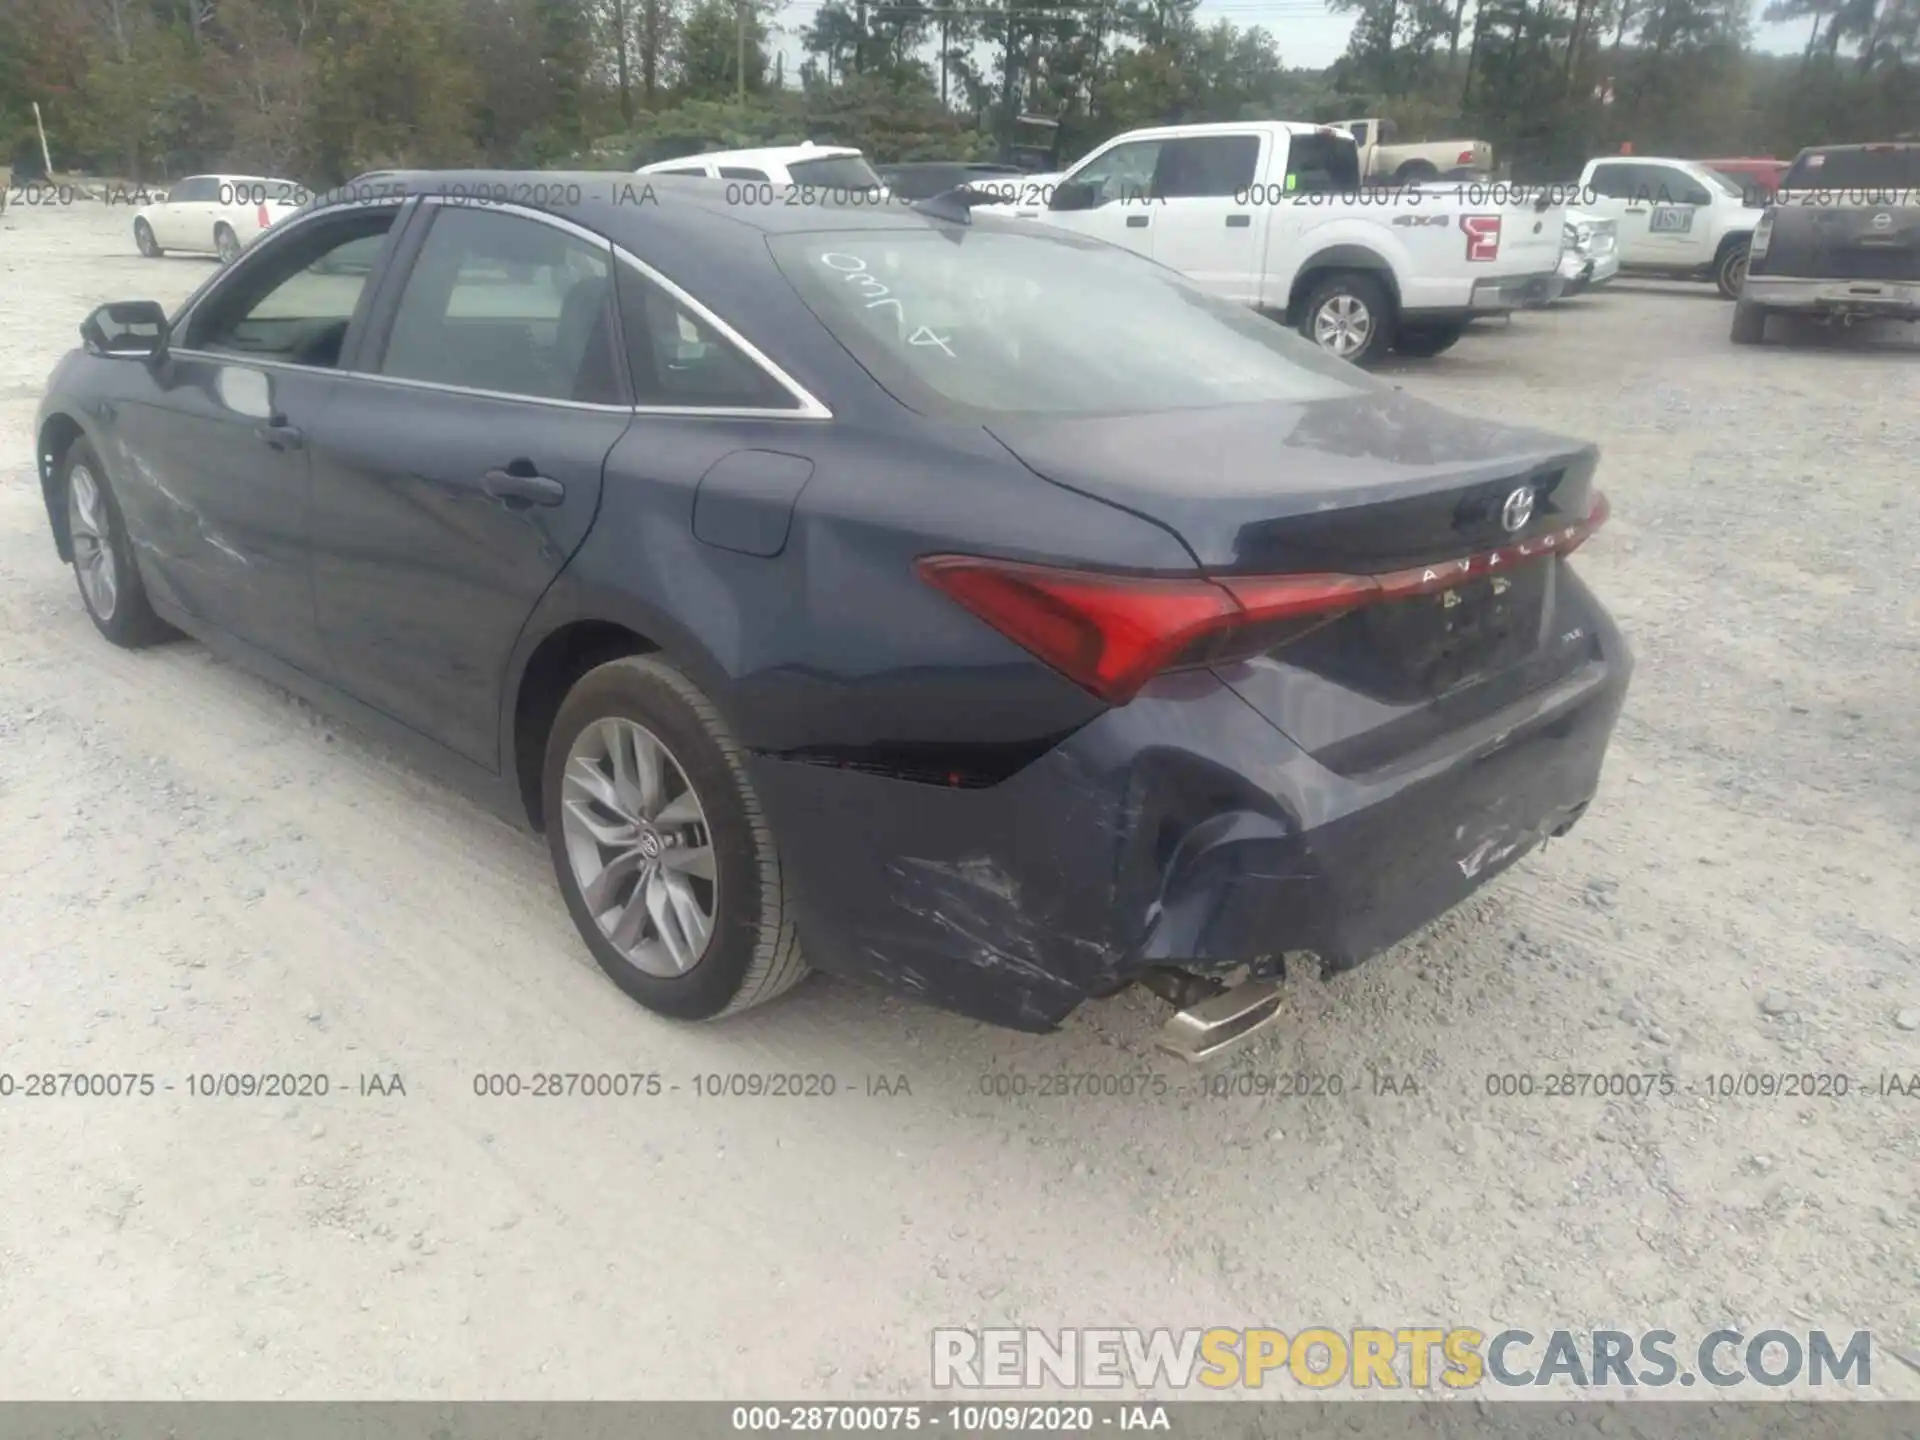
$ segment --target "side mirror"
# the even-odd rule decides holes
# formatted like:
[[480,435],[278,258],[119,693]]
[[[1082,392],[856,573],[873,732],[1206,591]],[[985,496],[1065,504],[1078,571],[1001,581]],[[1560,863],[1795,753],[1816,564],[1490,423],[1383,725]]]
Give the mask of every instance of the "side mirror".
[[1077,181],[1062,181],[1056,185],[1047,208],[1053,211],[1082,211],[1095,208],[1098,199],[1099,191],[1089,183]]
[[149,300],[106,303],[93,311],[79,326],[84,346],[90,354],[108,358],[154,358],[165,351],[169,337],[168,316],[158,303]]

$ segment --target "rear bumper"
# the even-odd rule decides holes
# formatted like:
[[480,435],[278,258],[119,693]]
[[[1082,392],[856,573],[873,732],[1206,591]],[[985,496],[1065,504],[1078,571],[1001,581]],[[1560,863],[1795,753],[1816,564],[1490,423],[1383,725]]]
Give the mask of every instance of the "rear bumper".
[[1153,963],[1216,971],[1286,952],[1312,951],[1332,970],[1362,961],[1420,929],[1579,816],[1593,795],[1632,665],[1623,641],[1596,605],[1594,657],[1567,679],[1378,773],[1346,776],[1317,763],[1211,673],[1163,677],[1126,708],[1109,711],[1008,780],[984,789],[952,789],[760,755],[751,768],[795,892],[802,941],[816,967],[888,986],[985,1021],[1028,1031],[1050,1030],[1086,998],[1110,992]]
[[1773,310],[1868,314],[1907,319],[1920,318],[1920,280],[1910,282],[1849,280],[1758,275],[1749,272],[1743,286],[1743,297]]
[[1563,279],[1556,271],[1550,270],[1537,273],[1476,281],[1471,293],[1470,309],[1473,314],[1496,314],[1520,308],[1533,308],[1550,303],[1562,293]]
[[1563,282],[1563,294],[1574,294],[1604,286],[1618,275],[1620,269],[1617,251],[1594,257],[1585,256],[1576,251],[1568,251],[1563,257],[1558,273]]

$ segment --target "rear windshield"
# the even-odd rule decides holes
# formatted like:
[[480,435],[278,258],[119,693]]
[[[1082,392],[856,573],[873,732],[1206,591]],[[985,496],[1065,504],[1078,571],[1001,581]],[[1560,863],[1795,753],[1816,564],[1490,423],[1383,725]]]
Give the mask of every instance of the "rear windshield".
[[1885,145],[1851,149],[1821,150],[1805,152],[1793,162],[1782,182],[1783,190],[1902,190],[1920,186],[1920,146]]
[[972,227],[799,233],[769,237],[778,266],[823,323],[878,382],[906,404],[923,411],[958,411],[972,416],[1136,414],[1271,401],[1295,402],[1354,395],[1379,385],[1290,330],[1240,305],[1212,297],[1176,273],[1122,249],[1036,226],[977,220]]
[[865,191],[882,188],[882,181],[863,156],[857,154],[796,161],[786,166],[794,184],[827,188]]

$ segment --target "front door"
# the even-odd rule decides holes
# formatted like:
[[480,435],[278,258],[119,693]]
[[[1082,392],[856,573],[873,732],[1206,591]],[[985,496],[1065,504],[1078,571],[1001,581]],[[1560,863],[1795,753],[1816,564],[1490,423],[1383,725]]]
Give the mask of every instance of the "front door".
[[[336,398],[339,365],[361,297],[397,211],[389,207],[315,218],[247,257],[187,315],[171,351],[155,365],[153,386],[122,417],[128,452],[140,462],[125,483],[143,512],[140,528],[164,593],[191,614],[295,666],[312,670],[319,657],[309,572],[309,458],[306,446]],[[368,264],[346,274],[328,273],[329,262],[350,251],[366,252]]]
[[497,766],[499,706],[508,658],[529,613],[585,536],[598,507],[605,458],[633,419],[614,359],[610,246],[524,212],[427,202],[426,231],[392,305],[388,304],[346,393],[314,436],[314,587],[319,626],[337,684],[358,698],[482,765]]
[[[1128,248],[1144,256],[1152,255],[1154,223],[1161,208],[1152,194],[1153,180],[1163,142],[1155,138],[1118,144],[1092,157],[1062,181],[1089,186],[1093,192],[1093,205],[1083,209],[1062,210],[1050,205],[1040,218],[1048,224]],[[1053,205],[1061,198],[1056,185]]]

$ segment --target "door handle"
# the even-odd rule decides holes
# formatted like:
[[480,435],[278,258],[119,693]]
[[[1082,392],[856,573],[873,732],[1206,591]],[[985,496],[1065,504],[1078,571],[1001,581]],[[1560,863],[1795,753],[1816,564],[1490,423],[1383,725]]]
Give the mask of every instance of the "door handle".
[[1225,225],[1229,228],[1250,228],[1251,216],[1246,214],[1231,214],[1225,217]]
[[505,502],[550,506],[561,504],[565,496],[565,488],[561,481],[536,473],[529,464],[524,471],[511,468],[489,470],[483,477],[482,488],[488,496]]
[[283,418],[277,417],[257,427],[255,435],[270,447],[278,451],[298,450],[304,447],[304,431],[288,422]]
[[1628,207],[1625,213],[1637,215],[1649,213],[1645,207]]
[[1126,217],[1126,226],[1130,228],[1145,228],[1149,222],[1149,218],[1143,215]]

